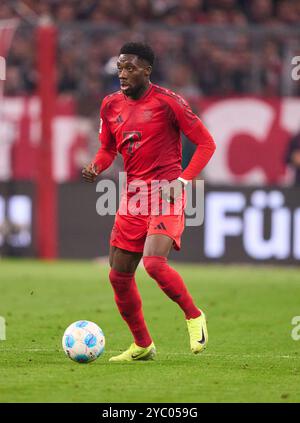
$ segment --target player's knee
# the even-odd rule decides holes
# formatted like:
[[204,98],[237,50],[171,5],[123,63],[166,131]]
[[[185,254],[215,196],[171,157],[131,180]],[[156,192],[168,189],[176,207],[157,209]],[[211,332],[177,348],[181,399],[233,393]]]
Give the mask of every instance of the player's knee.
[[116,271],[115,269],[111,269],[109,273],[109,279],[115,294],[115,301],[122,316],[125,320],[129,319],[141,310],[142,304],[141,300],[138,294],[136,286],[134,281],[133,274],[130,274]]
[[132,274],[129,274],[118,272],[114,269],[111,269],[109,273],[109,279],[112,286],[116,294],[125,294],[130,288],[132,281]]
[[145,269],[149,275],[150,276],[155,279],[157,279],[158,275],[162,272],[162,267],[166,264],[167,260],[165,257],[153,256],[144,256],[143,258],[143,262]]
[[117,289],[118,291],[119,281],[119,280],[116,275],[114,271],[113,270],[112,268],[109,273],[109,279],[112,286],[115,292],[116,292]]
[[112,284],[115,284],[113,283],[117,282],[118,278],[116,273],[114,269],[111,268],[109,274],[109,279]]

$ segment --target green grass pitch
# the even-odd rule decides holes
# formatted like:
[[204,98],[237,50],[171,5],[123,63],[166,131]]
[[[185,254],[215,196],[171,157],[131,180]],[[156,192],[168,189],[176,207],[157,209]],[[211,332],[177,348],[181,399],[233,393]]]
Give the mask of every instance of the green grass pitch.
[[[166,297],[141,268],[137,273],[137,281],[143,300],[145,316],[158,351],[156,361],[119,364],[108,363],[108,357],[130,345],[131,337],[114,304],[112,290],[107,280],[108,266],[94,262],[71,261],[48,263],[34,261],[0,260],[0,313],[7,321],[7,340],[0,342],[0,402],[180,402],[300,402],[300,341],[293,340],[291,336],[293,316],[300,315],[300,285],[299,270],[295,268],[208,265],[204,266],[176,265],[186,282],[198,305],[206,311],[208,319],[209,343],[205,352],[194,357],[190,352],[185,320],[180,309]],[[66,327],[72,322],[81,319],[95,321],[104,331],[106,338],[106,351],[98,360],[89,364],[77,364],[67,358],[61,348],[61,338]]]

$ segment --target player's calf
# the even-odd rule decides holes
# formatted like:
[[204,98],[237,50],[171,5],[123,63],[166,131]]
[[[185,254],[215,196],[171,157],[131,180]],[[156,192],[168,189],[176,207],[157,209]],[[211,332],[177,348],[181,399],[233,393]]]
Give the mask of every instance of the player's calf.
[[162,290],[170,299],[178,304],[185,314],[185,319],[197,318],[201,313],[195,305],[191,296],[188,291],[186,286],[183,280],[177,271],[168,265],[167,258],[160,256],[144,256],[143,259],[144,266],[147,272],[158,284]]

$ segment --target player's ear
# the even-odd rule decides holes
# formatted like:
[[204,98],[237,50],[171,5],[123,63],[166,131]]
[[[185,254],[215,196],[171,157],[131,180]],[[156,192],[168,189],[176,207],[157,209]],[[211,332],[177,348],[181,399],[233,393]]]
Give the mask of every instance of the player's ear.
[[149,77],[151,74],[152,70],[152,66],[148,65],[150,66],[145,67],[145,76]]

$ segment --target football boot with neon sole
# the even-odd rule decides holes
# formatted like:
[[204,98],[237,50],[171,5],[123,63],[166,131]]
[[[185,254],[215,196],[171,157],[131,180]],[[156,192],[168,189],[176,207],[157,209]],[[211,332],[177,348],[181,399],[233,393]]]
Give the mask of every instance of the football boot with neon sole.
[[197,318],[186,320],[189,334],[190,338],[190,344],[191,350],[195,355],[201,352],[205,349],[208,342],[208,334],[206,320],[205,315],[201,310],[201,315]]
[[145,348],[139,346],[134,343],[125,351],[119,355],[111,357],[109,360],[111,362],[125,362],[140,361],[153,360],[156,354],[156,349],[153,342],[147,347]]

